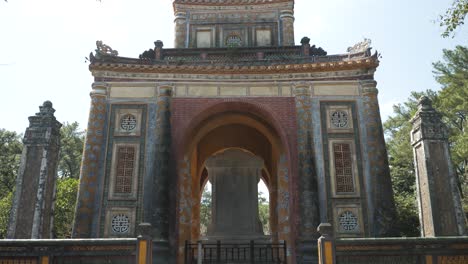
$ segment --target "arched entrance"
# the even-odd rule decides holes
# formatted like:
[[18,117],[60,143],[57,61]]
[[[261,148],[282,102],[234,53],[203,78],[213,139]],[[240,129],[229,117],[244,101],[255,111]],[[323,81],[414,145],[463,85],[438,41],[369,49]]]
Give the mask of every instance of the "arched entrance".
[[247,113],[244,106],[238,110],[227,107],[218,107],[219,111],[213,113],[213,109],[206,110],[200,114],[203,118],[195,118],[189,127],[183,141],[182,151],[183,155],[178,161],[177,225],[176,230],[178,236],[178,255],[179,263],[183,263],[183,257],[185,241],[196,241],[200,239],[200,201],[204,186],[208,177],[208,172],[206,168],[206,161],[215,154],[230,149],[240,149],[260,158],[265,162],[261,172],[261,176],[268,188],[270,200],[270,219],[271,241],[276,242],[283,240],[291,242],[291,228],[290,206],[291,202],[289,173],[290,169],[288,145],[284,135],[277,126],[273,124],[272,120],[267,120],[256,114],[251,107]]

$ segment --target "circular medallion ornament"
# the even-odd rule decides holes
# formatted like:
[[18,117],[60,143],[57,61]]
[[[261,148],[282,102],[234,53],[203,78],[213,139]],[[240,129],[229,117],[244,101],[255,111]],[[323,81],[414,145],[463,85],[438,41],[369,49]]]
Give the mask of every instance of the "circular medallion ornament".
[[358,219],[353,213],[349,211],[346,211],[342,213],[339,218],[339,222],[341,229],[342,230],[346,232],[347,231],[356,231],[358,227]]
[[346,112],[342,111],[336,111],[332,113],[331,118],[331,124],[336,128],[344,128],[348,127],[348,115]]
[[114,233],[123,234],[127,233],[129,232],[130,224],[130,220],[128,216],[124,214],[119,214],[113,216],[111,224],[112,230]]
[[123,116],[120,121],[120,126],[122,130],[127,131],[132,131],[136,128],[137,124],[137,121],[135,116],[131,114],[127,114]]

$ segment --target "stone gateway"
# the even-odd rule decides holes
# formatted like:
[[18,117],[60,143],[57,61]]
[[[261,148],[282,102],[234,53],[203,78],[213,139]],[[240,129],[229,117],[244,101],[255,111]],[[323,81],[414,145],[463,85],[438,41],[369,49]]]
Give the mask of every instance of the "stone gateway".
[[[153,244],[154,263],[184,263],[185,243],[200,241],[200,201],[204,185],[209,180],[213,185],[213,219],[207,238],[222,242],[237,240],[271,243],[286,242],[285,256],[289,263],[315,263],[317,258],[317,227],[321,222],[332,224],[334,237],[379,237],[392,234],[395,212],[384,139],[377,97],[378,92],[374,74],[379,64],[379,54],[371,54],[370,41],[366,40],[343,54],[329,55],[321,48],[311,46],[309,38],[303,38],[300,45],[294,45],[294,0],[210,0],[174,0],[175,49],[165,49],[162,41],[155,41],[155,47],[143,52],[138,58],[120,57],[116,51],[99,41],[95,53],[90,56],[90,70],[94,79],[73,233],[75,238],[112,238],[135,237],[140,223],[149,223]],[[270,200],[270,236],[264,236],[258,219],[257,184],[261,178],[267,184]]]

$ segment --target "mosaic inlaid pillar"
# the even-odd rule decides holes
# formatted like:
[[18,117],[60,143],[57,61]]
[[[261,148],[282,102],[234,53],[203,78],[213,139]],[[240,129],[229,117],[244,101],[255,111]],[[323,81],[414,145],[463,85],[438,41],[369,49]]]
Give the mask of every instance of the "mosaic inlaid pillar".
[[294,12],[291,10],[282,10],[280,15],[281,27],[282,42],[281,45],[284,46],[293,46],[295,45],[294,38],[294,20],[295,20],[294,16]]
[[91,103],[86,134],[82,163],[80,173],[80,181],[75,216],[75,221],[73,227],[73,237],[78,238],[86,238],[95,236],[92,231],[96,229],[94,219],[99,219],[95,216],[96,210],[100,206],[98,199],[100,166],[99,165],[105,154],[104,148],[102,147],[105,140],[105,123],[107,112],[106,104],[107,88],[107,83],[94,83],[92,87],[93,89],[90,94],[91,98]]
[[373,224],[371,235],[378,237],[391,236],[396,234],[394,227],[396,213],[395,208],[387,154],[377,95],[378,91],[376,87],[377,83],[373,80],[370,80],[361,82],[363,98],[364,115],[366,120],[367,144],[368,153],[364,154],[370,168],[370,176],[373,185],[369,186],[371,195],[368,199],[371,199],[375,210],[370,212]]
[[313,164],[313,144],[312,117],[311,113],[312,103],[311,98],[310,87],[307,83],[295,84],[294,92],[296,101],[296,105],[298,130],[298,187],[299,195],[298,199],[300,215],[300,219],[298,231],[298,235],[300,240],[298,245],[298,263],[309,263],[309,261],[314,261],[312,255],[315,250],[311,247],[316,247],[316,240],[319,236],[316,229],[320,223],[319,200],[317,181],[317,176]]
[[418,196],[418,204],[421,227],[421,237],[448,236],[456,236],[465,234],[465,218],[458,188],[456,176],[450,157],[448,138],[449,132],[447,128],[441,119],[441,115],[432,107],[432,103],[428,97],[422,97],[419,102],[418,110],[415,116],[411,121],[413,128],[411,132],[411,138],[414,155]]
[[175,21],[174,19],[175,27],[175,38],[174,47],[177,48],[186,48],[187,30],[187,20],[186,13],[181,12],[177,12],[175,15]]
[[11,239],[35,239],[52,238],[53,210],[56,177],[58,162],[58,157],[60,146],[60,129],[62,125],[57,121],[54,115],[54,110],[50,101],[46,101],[40,108],[40,112],[33,116],[29,117],[30,124],[25,133],[23,141],[24,145],[17,180],[8,229],[7,237]]
[[171,133],[171,125],[170,120],[171,116],[172,86],[163,86],[158,87],[156,122],[156,135],[155,142],[156,148],[155,171],[152,187],[152,196],[151,223],[153,227],[153,235],[154,243],[153,254],[155,263],[167,263],[169,255],[169,226],[170,204],[170,167]]

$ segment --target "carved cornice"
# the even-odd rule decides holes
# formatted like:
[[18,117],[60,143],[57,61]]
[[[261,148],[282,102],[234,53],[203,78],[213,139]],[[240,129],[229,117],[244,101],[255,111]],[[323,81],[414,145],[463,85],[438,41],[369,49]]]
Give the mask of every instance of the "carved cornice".
[[193,74],[269,74],[292,73],[305,73],[312,72],[335,71],[349,70],[371,68],[375,68],[379,66],[379,61],[371,57],[346,61],[328,62],[315,62],[288,64],[254,65],[235,65],[237,64],[213,65],[208,64],[200,65],[187,64],[179,65],[169,65],[157,64],[153,65],[137,64],[111,63],[101,63],[97,62],[90,65],[90,71],[112,71],[125,72],[148,73],[170,73]]

